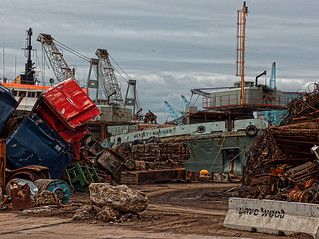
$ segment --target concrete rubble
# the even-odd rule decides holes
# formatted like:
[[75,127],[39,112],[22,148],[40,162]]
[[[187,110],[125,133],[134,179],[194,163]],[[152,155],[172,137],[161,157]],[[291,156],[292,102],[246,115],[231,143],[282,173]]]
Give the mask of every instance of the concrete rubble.
[[88,220],[97,219],[97,215],[98,213],[101,209],[99,207],[92,205],[83,205],[76,211],[73,217],[73,220]]
[[89,188],[90,192],[90,199],[93,203],[95,205],[102,207],[109,206],[123,213],[139,213],[144,211],[147,207],[147,198],[145,194],[137,190],[134,190],[125,185],[113,186],[108,184],[102,183],[92,183]]
[[88,205],[84,205],[79,208],[75,213],[72,220],[99,220],[104,222],[108,222],[122,219],[123,220],[130,217],[131,214],[138,214],[143,212],[148,206],[147,201],[147,197],[141,192],[137,190],[133,190],[125,185],[114,186],[104,183],[93,183],[89,186],[90,194],[90,200],[92,204]]
[[102,221],[105,222],[115,221],[115,220],[120,218],[121,216],[121,214],[115,209],[109,206],[105,206],[101,208],[101,209],[98,213],[97,218]]

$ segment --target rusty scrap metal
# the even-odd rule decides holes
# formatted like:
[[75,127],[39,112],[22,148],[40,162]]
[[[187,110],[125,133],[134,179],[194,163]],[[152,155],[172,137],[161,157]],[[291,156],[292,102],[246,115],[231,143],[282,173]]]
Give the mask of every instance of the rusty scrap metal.
[[50,177],[49,171],[47,167],[42,166],[38,165],[29,165],[31,166],[26,166],[18,169],[12,170],[8,170],[7,168],[7,181],[10,181],[15,178],[21,178],[29,180],[33,182],[34,182],[39,179],[49,179]]
[[[54,204],[59,204],[57,205],[61,204],[59,203],[66,204],[69,202],[71,195],[71,190],[68,184],[62,180],[58,179],[53,179],[55,180],[49,179],[38,179],[35,183],[38,188],[39,192],[39,194],[37,198],[37,203],[45,203],[47,206],[53,200]],[[51,192],[51,194],[47,192],[43,191],[47,191]]]
[[121,173],[124,168],[125,168],[124,163],[124,159],[119,155],[110,149],[108,149],[106,148],[100,156],[97,161],[100,166],[105,170],[106,170],[108,174],[112,175],[112,178],[119,182],[121,174]]
[[318,186],[319,182],[319,163],[317,157],[311,149],[315,145],[319,145],[319,92],[318,91],[304,95],[290,103],[288,111],[289,113],[280,126],[274,127],[270,127],[265,133],[255,140],[247,155],[247,164],[244,172],[242,192],[245,197],[275,199],[319,203],[319,190]]
[[313,201],[314,199],[314,194],[313,192],[309,190],[304,190],[294,189],[288,192],[288,200],[299,202],[301,202],[308,203]]
[[152,169],[171,168],[175,168],[182,167],[184,162],[190,157],[190,151],[186,144],[180,143],[159,143],[155,144],[139,144],[132,147],[131,155],[131,160],[137,165],[141,165],[141,161],[143,161],[145,165],[145,169]]
[[57,194],[48,190],[44,190],[37,196],[35,205],[37,206],[50,205],[57,205],[58,207],[62,207],[61,200]]
[[319,114],[319,95],[317,91],[314,92],[300,95],[300,97],[290,102],[288,106],[288,114],[284,120],[282,121],[281,125],[285,125],[290,124],[297,122],[307,121],[310,119],[314,119],[318,118]]
[[121,177],[121,184],[143,184],[156,183],[171,182],[182,181],[186,181],[186,172],[185,168],[174,168],[169,169],[159,169],[153,170],[131,171],[123,171]]
[[34,205],[37,189],[35,185],[30,181],[21,179],[14,179],[9,182],[8,181],[7,189],[7,193],[11,198],[11,202],[12,208],[18,210],[23,209],[30,208]]
[[304,183],[309,180],[313,178],[315,178],[319,176],[319,167],[317,163],[315,162],[308,162],[290,169],[286,171],[285,175],[288,179],[289,180],[296,184],[300,183]]
[[144,123],[157,124],[157,117],[153,112],[149,111],[145,114],[144,121]]

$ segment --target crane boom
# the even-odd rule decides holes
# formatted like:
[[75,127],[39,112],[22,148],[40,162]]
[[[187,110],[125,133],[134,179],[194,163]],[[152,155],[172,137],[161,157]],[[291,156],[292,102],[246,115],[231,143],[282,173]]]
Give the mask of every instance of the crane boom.
[[58,82],[64,81],[65,80],[69,78],[74,78],[74,70],[69,67],[64,59],[63,55],[59,50],[54,42],[54,38],[49,34],[40,33],[37,39],[42,45],[48,60],[52,68],[54,74]]
[[273,89],[276,89],[276,62],[273,62],[272,65],[271,73],[271,77],[269,83],[269,87]]
[[174,120],[175,120],[181,117],[182,115],[182,113],[177,111],[171,104],[166,101],[164,101],[164,103],[166,107],[167,111],[173,119]]
[[114,72],[114,69],[109,58],[109,54],[106,49],[97,49],[96,54],[98,58],[99,79],[100,79],[106,95],[109,99],[109,103],[112,104],[122,105],[123,104],[123,100],[120,88]]
[[185,112],[188,111],[190,104],[190,103],[183,94],[182,96],[181,94],[181,97],[183,101],[184,110]]

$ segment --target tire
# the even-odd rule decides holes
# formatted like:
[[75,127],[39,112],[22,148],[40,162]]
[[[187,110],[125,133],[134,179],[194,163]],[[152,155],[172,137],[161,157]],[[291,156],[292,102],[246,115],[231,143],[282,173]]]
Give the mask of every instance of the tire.
[[197,131],[199,133],[204,133],[206,131],[206,127],[201,125],[202,126],[198,126]]
[[258,129],[257,127],[253,125],[249,125],[245,130],[246,135],[250,137],[255,137],[258,133]]

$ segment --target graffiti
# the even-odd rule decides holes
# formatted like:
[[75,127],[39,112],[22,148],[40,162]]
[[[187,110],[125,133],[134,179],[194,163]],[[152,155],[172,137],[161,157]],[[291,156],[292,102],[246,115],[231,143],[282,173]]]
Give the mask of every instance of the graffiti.
[[239,214],[242,215],[250,215],[257,216],[261,215],[263,217],[268,217],[273,218],[271,217],[278,218],[284,218],[285,214],[285,211],[281,209],[279,210],[273,210],[265,209],[261,207],[260,209],[254,208],[240,207],[239,210]]

